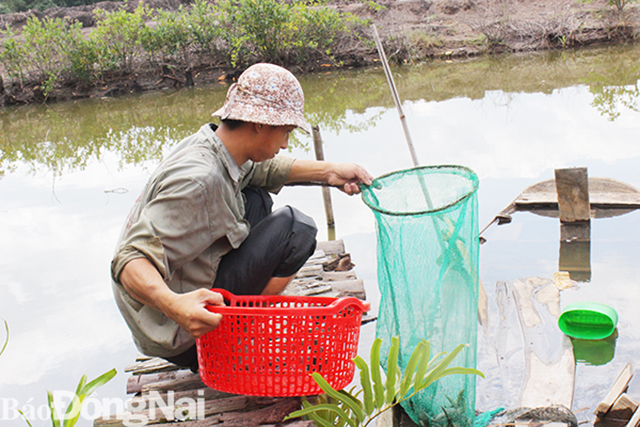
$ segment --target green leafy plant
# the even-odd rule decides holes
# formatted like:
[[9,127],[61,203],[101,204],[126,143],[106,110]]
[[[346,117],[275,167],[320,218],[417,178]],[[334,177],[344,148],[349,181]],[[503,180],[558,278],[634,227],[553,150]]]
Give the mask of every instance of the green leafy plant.
[[8,344],[9,338],[9,329],[7,321],[3,319],[4,324],[5,326],[6,336],[5,341],[1,349],[0,350],[0,354],[1,356],[4,352]]
[[[85,398],[91,395],[96,389],[110,381],[117,373],[116,368],[104,373],[95,379],[87,383],[87,376],[83,375],[80,380],[73,398],[69,405],[61,422],[60,418],[54,404],[53,394],[47,390],[48,400],[48,405],[51,413],[52,427],[73,427],[78,421]],[[7,321],[3,319],[6,333],[5,342],[0,350],[0,355],[2,355],[6,348],[9,340],[9,329]],[[24,413],[18,409],[18,411],[29,426],[32,427],[31,423]]]
[[149,29],[145,24],[145,20],[151,11],[141,2],[132,14],[123,8],[113,12],[107,12],[101,9],[94,11],[97,21],[95,30],[91,33],[90,38],[94,42],[99,53],[99,65],[101,71],[119,71],[125,73],[132,72],[136,56],[142,52],[141,44]]
[[74,396],[72,400],[68,406],[64,416],[62,422],[55,407],[52,393],[47,390],[48,400],[48,404],[51,413],[52,427],[73,427],[78,421],[85,398],[91,395],[96,389],[110,381],[116,374],[116,369],[111,369],[88,383],[86,381],[88,376],[82,375]]
[[400,345],[398,337],[393,337],[387,360],[386,379],[384,379],[381,371],[380,354],[381,341],[378,337],[371,347],[371,368],[359,355],[353,360],[360,371],[361,390],[357,392],[334,389],[319,373],[312,373],[313,378],[325,393],[319,396],[315,405],[303,399],[303,409],[291,413],[286,419],[306,416],[319,426],[324,427],[334,426],[366,427],[377,417],[394,406],[407,400],[445,376],[457,374],[470,374],[485,377],[480,371],[470,368],[449,366],[466,345],[460,345],[448,354],[442,352],[431,358],[431,347],[428,341],[422,340],[415,348],[406,365],[403,375],[398,364]]

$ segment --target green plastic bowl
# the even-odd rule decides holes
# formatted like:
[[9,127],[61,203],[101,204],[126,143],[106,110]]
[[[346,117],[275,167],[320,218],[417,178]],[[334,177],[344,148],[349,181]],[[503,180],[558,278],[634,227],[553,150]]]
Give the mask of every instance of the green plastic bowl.
[[558,320],[558,324],[561,331],[568,336],[579,339],[596,340],[607,338],[614,332],[618,321],[618,313],[611,307],[602,303],[592,302],[575,302],[566,306]]

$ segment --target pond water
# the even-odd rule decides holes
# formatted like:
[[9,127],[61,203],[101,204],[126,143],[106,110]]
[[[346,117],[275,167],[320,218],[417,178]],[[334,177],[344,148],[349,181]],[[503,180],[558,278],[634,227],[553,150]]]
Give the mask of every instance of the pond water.
[[[65,402],[83,373],[91,379],[114,367],[119,371],[114,380],[98,390],[78,425],[91,425],[90,417],[115,412],[125,397],[127,374],[122,371],[138,354],[112,300],[108,266],[121,225],[156,163],[175,143],[210,120],[210,115],[224,100],[226,85],[108,99],[91,99],[46,106],[28,106],[0,111],[0,312],[10,327],[9,344],[0,358],[0,425],[21,425],[16,409],[26,412],[34,426],[47,425],[46,389]],[[586,166],[591,177],[609,177],[640,188],[640,114],[639,109],[640,47],[573,51],[405,66],[393,70],[421,164],[460,164],[471,168],[479,175],[479,221],[481,228],[528,186],[553,177],[554,168]],[[359,162],[375,176],[413,166],[382,68],[311,75],[302,78],[309,122],[320,126],[327,160]],[[640,355],[639,264],[640,211],[591,222],[590,277],[575,289],[561,292],[561,306],[577,300],[596,300],[612,305],[620,315],[613,358],[603,361],[583,360],[576,365],[574,409],[579,420],[593,421],[593,410],[623,366]],[[512,224],[488,228],[480,253],[480,277],[489,297],[490,313],[495,313],[496,284],[534,276],[550,279],[559,268],[560,228],[558,220],[527,213],[515,213]],[[379,298],[376,280],[376,241],[373,215],[360,199],[332,191],[337,237],[343,239],[376,311]],[[488,379],[478,379],[477,408],[483,411],[501,406],[516,407],[524,368],[523,343],[514,343],[510,357],[514,367],[501,364],[494,342],[479,329],[479,366]],[[314,217],[320,229],[319,240],[328,239],[320,188],[291,187],[275,198],[276,205],[294,204]],[[311,137],[299,133],[291,151],[296,157],[313,158]],[[364,326],[360,353],[367,353],[376,325]],[[632,382],[631,395],[640,398],[640,388]]]

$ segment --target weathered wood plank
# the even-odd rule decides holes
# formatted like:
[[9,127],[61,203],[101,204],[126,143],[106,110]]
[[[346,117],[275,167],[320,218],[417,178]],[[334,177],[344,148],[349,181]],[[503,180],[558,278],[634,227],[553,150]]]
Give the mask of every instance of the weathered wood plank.
[[[517,279],[513,284],[514,293],[524,337],[525,347],[525,380],[520,399],[520,406],[533,408],[557,405],[562,405],[567,408],[572,408],[574,387],[575,363],[571,341],[553,325],[546,329],[542,318],[557,318],[560,312],[559,299],[559,290],[553,281],[537,278]],[[544,342],[538,342],[537,345],[558,346],[560,351],[553,351],[558,356],[549,360],[541,360],[532,347],[542,333],[546,338]],[[547,312],[539,312],[537,307]],[[540,354],[545,354],[545,350],[540,350]]]
[[331,282],[329,284],[332,290],[332,294],[338,297],[355,297],[365,301],[366,297],[366,294],[364,286],[364,283],[362,279],[358,279],[354,280],[350,280]]
[[345,253],[345,246],[343,240],[339,239],[340,240],[335,240],[318,242],[316,249],[322,250],[327,255],[339,255]]
[[556,169],[555,174],[556,189],[558,201],[559,214],[561,222],[572,223],[578,221],[590,221],[590,206],[587,167],[578,168]]
[[[640,191],[625,183],[608,178],[589,178],[588,182],[589,190],[589,199],[591,208],[597,207],[604,208],[640,208]],[[535,206],[547,206],[557,208],[558,201],[557,192],[555,186],[555,180],[547,180],[534,185],[526,189],[518,196],[514,202],[517,208],[523,210],[531,209]]]
[[142,385],[142,393],[148,393],[152,391],[162,392],[161,391],[173,390],[174,392],[201,388],[206,387],[198,374],[193,374],[190,376],[186,376],[182,378],[174,380],[168,380]]
[[167,361],[161,358],[155,357],[150,359],[140,362],[135,363],[129,366],[125,367],[124,371],[132,373],[134,375],[138,375],[142,374],[163,372],[174,371],[180,368],[174,364]]
[[633,375],[631,363],[627,363],[622,370],[612,385],[605,397],[595,410],[594,414],[600,418],[603,418],[606,413],[610,410],[612,406],[621,394],[627,390],[630,381]]
[[627,424],[626,427],[636,427],[640,426],[640,408],[637,408],[635,412],[632,417]]
[[126,394],[133,394],[141,392],[144,385],[145,385],[162,381],[166,381],[177,380],[196,375],[189,370],[176,370],[168,372],[153,373],[147,374],[133,375],[128,379],[126,389]]
[[322,275],[322,281],[327,282],[333,282],[340,281],[353,280],[357,279],[356,273],[353,271],[325,271]]
[[[113,427],[123,425],[128,420],[143,419],[152,424],[171,422],[175,420],[175,408],[164,406],[164,402],[155,402],[156,406],[147,405],[144,410],[127,412],[120,414],[110,416],[112,417],[98,419],[94,421],[94,427]],[[227,398],[205,401],[204,408],[204,416],[208,418],[213,415],[242,410],[247,407],[250,401],[249,397],[245,396],[234,396]]]
[[621,420],[624,420],[624,425],[631,419],[638,407],[638,403],[632,397],[625,393],[622,393],[615,402],[607,413],[605,418],[609,418]]
[[297,273],[295,277],[298,278],[316,278],[320,279],[324,273],[323,266],[320,264],[318,265],[303,266]]
[[226,427],[252,427],[270,423],[278,423],[282,422],[285,416],[301,408],[300,400],[295,398],[280,401],[268,407],[249,412],[239,412],[225,413],[221,415],[221,422]]

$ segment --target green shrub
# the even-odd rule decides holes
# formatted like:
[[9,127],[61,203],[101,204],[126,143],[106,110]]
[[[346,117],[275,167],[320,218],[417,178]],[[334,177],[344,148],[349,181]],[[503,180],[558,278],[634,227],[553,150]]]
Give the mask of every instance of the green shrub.
[[[235,67],[243,67],[255,62],[263,61],[289,65],[303,65],[316,61],[331,61],[337,48],[347,40],[360,37],[363,21],[350,14],[345,14],[326,7],[320,2],[265,0],[220,0],[214,3],[206,0],[196,0],[193,5],[173,11],[151,10],[142,3],[131,13],[124,8],[111,12],[99,9],[95,10],[96,26],[87,39],[81,34],[81,23],[58,19],[46,19],[31,18],[23,29],[22,38],[8,31],[0,45],[0,60],[9,77],[23,83],[35,83],[40,85],[45,96],[51,92],[57,84],[71,80],[91,84],[112,74],[127,74],[138,71],[147,64],[169,66],[186,72],[201,63]],[[144,22],[153,16],[156,25],[150,27]]]
[[142,41],[147,35],[149,29],[145,24],[145,19],[149,13],[148,8],[141,3],[133,13],[128,13],[125,8],[110,13],[100,9],[95,10],[97,21],[95,30],[91,34],[90,38],[95,44],[98,54],[99,72],[118,71],[129,74],[133,69],[134,58],[143,52],[141,48]]
[[31,9],[44,10],[53,7],[64,7],[84,5],[92,4],[103,0],[2,0],[2,4],[0,4],[0,14],[5,13],[23,12]]
[[141,46],[150,56],[161,63],[182,64],[189,62],[189,52],[192,39],[191,32],[187,16],[181,5],[177,12],[165,11],[159,11],[155,18],[156,26],[143,33],[141,40]]
[[188,12],[188,21],[192,36],[192,39],[196,49],[202,53],[205,57],[210,56],[214,58],[220,54],[219,47],[219,43],[222,34],[219,16],[215,7],[210,3],[205,0],[196,0]]
[[6,38],[2,41],[2,45],[0,47],[0,61],[9,75],[13,79],[18,79],[22,85],[26,75],[24,73],[26,69],[25,58],[26,56],[25,49],[22,43],[18,42],[15,35],[10,33],[5,33]]

